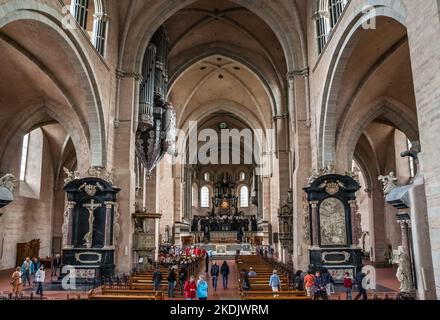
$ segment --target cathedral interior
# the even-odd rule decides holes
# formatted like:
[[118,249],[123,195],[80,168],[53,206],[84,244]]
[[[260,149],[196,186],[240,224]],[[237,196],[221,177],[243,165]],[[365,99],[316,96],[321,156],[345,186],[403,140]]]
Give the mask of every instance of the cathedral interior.
[[[438,160],[440,123],[440,2],[436,0],[57,0],[0,0],[0,291],[11,290],[10,275],[29,258],[37,257],[48,271],[43,287],[49,297],[66,297],[61,279],[74,276],[80,284],[93,282],[100,293],[88,298],[132,297],[132,286],[122,293],[105,294],[107,279],[129,279],[130,286],[138,280],[147,300],[152,294],[151,276],[156,266],[169,265],[171,260],[183,261],[192,275],[199,275],[197,258],[204,265],[202,255],[231,264],[231,290],[212,294],[218,298],[238,298],[242,279],[236,265],[253,267],[263,274],[277,265],[286,281],[285,298],[300,299],[294,273],[327,269],[341,289],[345,274],[353,278],[363,272],[372,279],[368,295],[435,301],[440,295],[440,164]],[[252,297],[263,296],[258,290],[261,279],[252,279]],[[53,274],[57,254],[63,259],[58,273]],[[336,290],[331,294],[345,300],[345,292]],[[25,295],[34,289],[23,287]]]

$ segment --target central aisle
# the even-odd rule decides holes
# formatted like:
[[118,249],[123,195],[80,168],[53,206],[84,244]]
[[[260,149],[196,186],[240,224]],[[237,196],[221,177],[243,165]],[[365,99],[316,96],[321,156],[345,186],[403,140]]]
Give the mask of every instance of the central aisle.
[[[208,272],[206,279],[207,279],[209,288],[208,299],[211,300],[240,300],[239,292],[238,287],[238,276],[239,272],[235,260],[226,260],[230,268],[230,272],[228,282],[228,288],[223,290],[223,283],[222,276],[220,275],[218,280],[218,284],[217,291],[214,291],[212,283],[212,279]],[[214,260],[211,262],[216,262],[220,268],[225,260]],[[201,269],[201,273],[205,271],[205,265],[203,262],[203,269]]]

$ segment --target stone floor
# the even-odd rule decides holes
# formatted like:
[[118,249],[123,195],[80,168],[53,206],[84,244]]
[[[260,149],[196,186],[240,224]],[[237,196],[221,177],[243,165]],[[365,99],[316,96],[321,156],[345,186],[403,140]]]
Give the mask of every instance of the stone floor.
[[[208,274],[207,279],[209,286],[209,300],[235,300],[239,299],[238,290],[238,284],[236,280],[238,275],[238,270],[234,261],[229,259],[228,263],[230,268],[229,284],[227,290],[223,289],[221,276],[219,279],[217,292],[213,290],[211,277]],[[374,294],[382,295],[387,294],[393,295],[399,290],[399,284],[395,276],[396,272],[396,268],[378,268],[376,273],[377,277],[377,288],[375,292],[369,292],[370,296]],[[51,270],[46,270],[46,283],[44,287],[44,296],[48,299],[63,300],[69,298],[87,297],[87,293],[91,288],[87,286],[83,287],[76,291],[66,291],[52,290],[50,280]],[[6,271],[0,271],[0,294],[1,294],[11,291],[9,280],[13,270],[8,270]],[[343,288],[337,287],[336,292],[332,297],[332,300],[345,300],[345,293],[343,293]],[[25,286],[23,289],[23,293],[28,296],[33,292],[35,292],[35,286]],[[204,272],[204,263],[201,267],[199,274]],[[223,263],[223,259],[216,262],[219,266]],[[181,300],[184,299],[180,297],[173,300]]]

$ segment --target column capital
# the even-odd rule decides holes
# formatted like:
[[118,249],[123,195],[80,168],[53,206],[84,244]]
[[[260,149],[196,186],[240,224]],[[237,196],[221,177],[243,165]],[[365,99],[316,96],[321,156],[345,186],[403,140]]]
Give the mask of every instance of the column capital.
[[316,208],[319,202],[317,201],[311,201],[309,202],[312,207],[312,208]]
[[68,201],[67,204],[68,209],[73,209],[75,207],[76,203],[77,202],[72,201]]
[[104,203],[107,209],[108,207],[109,209],[113,207],[115,203],[116,202],[110,201],[105,201]]
[[94,19],[104,21],[102,22],[106,22],[110,20],[110,16],[106,13],[100,12],[93,14]]
[[142,82],[144,79],[142,75],[138,73],[134,72],[125,71],[121,69],[117,69],[116,71],[116,75],[118,79],[132,78],[136,80],[137,81]]
[[309,67],[305,67],[305,68],[297,70],[295,70],[291,71],[286,74],[286,78],[288,81],[292,81],[296,78],[294,77],[302,77],[307,78],[309,75]]

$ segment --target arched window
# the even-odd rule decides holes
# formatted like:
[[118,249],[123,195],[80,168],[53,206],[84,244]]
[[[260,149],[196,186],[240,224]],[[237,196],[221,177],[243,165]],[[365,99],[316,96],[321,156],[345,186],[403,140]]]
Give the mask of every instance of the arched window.
[[101,0],[67,0],[66,3],[70,5],[70,11],[73,17],[77,20],[79,24],[87,33],[90,38],[93,45],[100,54],[104,55],[106,32],[107,34],[107,26],[108,16],[105,10],[105,1]]
[[196,184],[193,184],[192,187],[192,197],[191,201],[192,203],[192,207],[197,207],[198,205],[198,189]]
[[240,190],[240,207],[243,208],[247,208],[249,205],[249,190],[247,186],[242,186]]
[[206,172],[204,175],[204,180],[206,181],[210,181],[210,176],[209,172]]
[[25,197],[30,198],[39,199],[41,186],[43,155],[43,141],[44,137],[41,128],[38,128],[27,134],[23,137],[22,144],[22,150],[20,166],[20,186],[19,195]]
[[200,201],[202,209],[203,208],[209,208],[209,201],[210,195],[209,188],[206,186],[205,186],[201,188],[200,197]]
[[240,172],[239,178],[240,176],[240,181],[244,181],[246,178],[246,174],[244,172]]
[[348,0],[329,0],[329,4],[330,22],[330,27],[333,28],[337,23],[343,11],[347,4]]

